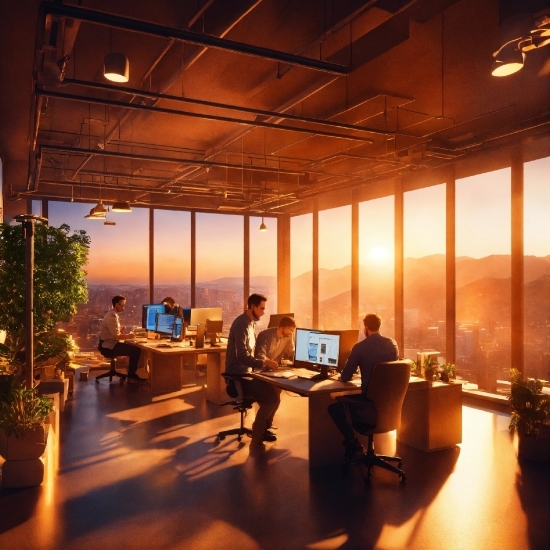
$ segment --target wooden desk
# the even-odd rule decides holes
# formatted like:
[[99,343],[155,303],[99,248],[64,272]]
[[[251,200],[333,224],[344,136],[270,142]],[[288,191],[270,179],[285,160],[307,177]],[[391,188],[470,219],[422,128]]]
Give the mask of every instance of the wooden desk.
[[[265,381],[283,389],[308,398],[308,436],[309,468],[325,466],[342,465],[344,456],[344,448],[342,444],[342,435],[336,427],[329,414],[327,409],[337,395],[360,393],[360,379],[345,383],[333,380],[314,381],[297,378],[287,379],[276,378],[263,375],[259,373],[254,373],[250,375]],[[409,388],[418,386],[427,387],[428,383],[422,379],[415,377],[410,377]],[[306,373],[311,374],[307,369],[293,369],[296,374]]]
[[[226,345],[221,345],[217,347],[211,347],[207,345],[203,348],[191,347],[188,343],[174,344],[170,347],[157,347],[160,342],[154,341],[143,343],[126,341],[142,350],[139,363],[139,368],[149,367],[149,381],[152,393],[166,393],[180,390],[183,382],[182,377],[183,364],[187,361],[196,362],[197,355],[207,354],[207,399],[217,403],[222,402],[220,396],[222,378],[220,374],[225,361]],[[225,396],[225,386],[223,386],[223,393]]]

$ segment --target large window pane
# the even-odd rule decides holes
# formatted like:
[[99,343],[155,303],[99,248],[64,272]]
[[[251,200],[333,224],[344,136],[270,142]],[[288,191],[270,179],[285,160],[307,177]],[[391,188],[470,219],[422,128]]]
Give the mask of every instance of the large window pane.
[[149,214],[148,209],[132,208],[132,213],[108,213],[108,220],[116,222],[116,226],[106,225],[100,220],[85,220],[84,217],[95,204],[58,202],[50,201],[48,205],[49,213],[49,224],[58,227],[65,222],[73,230],[85,230],[91,239],[87,270],[88,290],[88,303],[80,306],[72,321],[67,327],[81,348],[90,350],[96,348],[101,320],[105,314],[111,307],[111,298],[118,293],[127,296],[127,306],[121,317],[121,324],[128,326],[141,326],[141,305],[148,302],[148,256]]
[[497,380],[509,380],[510,357],[511,257],[511,197],[510,170],[509,168],[457,180],[456,185],[456,324],[457,328],[456,349],[457,373],[472,382],[478,384],[480,389],[491,392],[497,392]]
[[381,330],[382,334],[393,338],[395,334],[394,295],[394,280],[395,276],[394,257],[394,237],[395,233],[394,222],[394,196],[389,196],[382,198],[363,202],[359,204],[359,262],[360,266],[359,279],[359,319],[355,320],[356,326],[362,328],[362,320],[366,313],[378,313],[382,318],[383,324]]
[[445,227],[446,220],[445,211],[446,205],[445,184],[435,186],[404,193],[404,342],[405,346],[404,357],[416,358],[416,351],[435,350],[445,355],[446,284],[445,253],[446,248]]
[[266,303],[266,313],[257,325],[257,331],[262,330],[267,327],[269,320],[269,315],[278,312],[277,305],[277,218],[264,218],[265,225],[267,226],[267,231],[258,231],[262,221],[262,217],[250,217],[250,293],[258,292],[265,295],[268,299]]
[[351,319],[350,315],[351,303],[351,206],[342,207],[319,211],[319,329],[344,330],[351,328]]
[[298,327],[312,328],[312,290],[313,232],[313,219],[312,214],[306,214],[291,218],[290,224],[291,228],[291,246],[290,263],[291,285],[291,310],[295,315],[295,319]]
[[244,289],[243,282],[243,253],[244,225],[242,216],[198,213],[196,217],[196,307],[222,307],[223,313],[224,326],[228,327],[238,315],[244,311],[245,304],[243,298]]
[[550,380],[550,223],[550,157],[526,163],[524,169],[524,260],[525,306],[524,317],[525,321],[524,344],[524,373],[528,376]]
[[173,211],[156,209],[154,213],[154,299],[155,303],[160,302],[164,297],[171,296],[181,307],[190,307],[191,302],[190,283],[191,255],[190,220],[191,216],[189,212]]

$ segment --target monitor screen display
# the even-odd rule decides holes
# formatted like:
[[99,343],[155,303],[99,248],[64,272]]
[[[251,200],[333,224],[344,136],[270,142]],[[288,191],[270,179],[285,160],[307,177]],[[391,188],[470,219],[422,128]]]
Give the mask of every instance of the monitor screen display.
[[312,366],[325,366],[335,368],[338,366],[340,335],[319,331],[297,328],[295,334],[295,364],[298,362],[306,363]]
[[180,317],[176,317],[174,322],[172,334],[172,338],[175,339],[181,339],[182,333],[183,323],[183,319]]
[[176,316],[172,314],[158,313],[156,320],[156,332],[163,334],[167,334],[171,336],[173,332]]
[[[189,316],[189,324],[192,325],[205,324],[208,319],[212,321],[218,320],[222,320],[222,307],[213,307],[211,308],[191,308]],[[184,311],[184,319],[185,317],[185,309]]]
[[162,304],[146,304],[142,306],[142,328],[151,331],[156,331],[156,315],[159,313],[165,313],[165,306]]

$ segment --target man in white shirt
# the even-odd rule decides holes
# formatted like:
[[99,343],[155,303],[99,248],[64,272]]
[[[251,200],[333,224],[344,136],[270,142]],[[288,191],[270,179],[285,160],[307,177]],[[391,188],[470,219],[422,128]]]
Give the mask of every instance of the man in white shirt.
[[141,351],[138,347],[123,343],[122,341],[128,339],[133,339],[133,333],[124,333],[125,327],[120,325],[119,314],[124,310],[126,303],[126,297],[119,295],[112,298],[113,309],[106,314],[102,322],[100,332],[100,353],[103,348],[108,356],[129,356],[128,381],[137,382],[145,382],[146,378],[142,378],[137,375],[137,367]]

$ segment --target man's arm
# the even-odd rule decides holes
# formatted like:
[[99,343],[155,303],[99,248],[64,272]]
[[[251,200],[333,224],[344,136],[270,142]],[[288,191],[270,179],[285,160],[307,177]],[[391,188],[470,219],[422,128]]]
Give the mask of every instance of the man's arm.
[[295,351],[295,347],[294,342],[292,336],[291,336],[287,338],[287,340],[283,354],[283,358],[289,359],[290,358],[294,358]]
[[256,343],[254,353],[255,358],[263,361],[268,358],[267,354],[268,344],[268,332],[264,330],[260,332],[256,340]]
[[257,359],[249,352],[248,343],[248,327],[246,325],[237,327],[234,333],[235,349],[238,362],[248,367],[258,369],[263,367],[263,360]]
[[343,369],[340,374],[341,380],[345,382],[348,382],[356,372],[359,365],[359,355],[357,351],[357,346],[354,346],[352,349],[350,354]]

